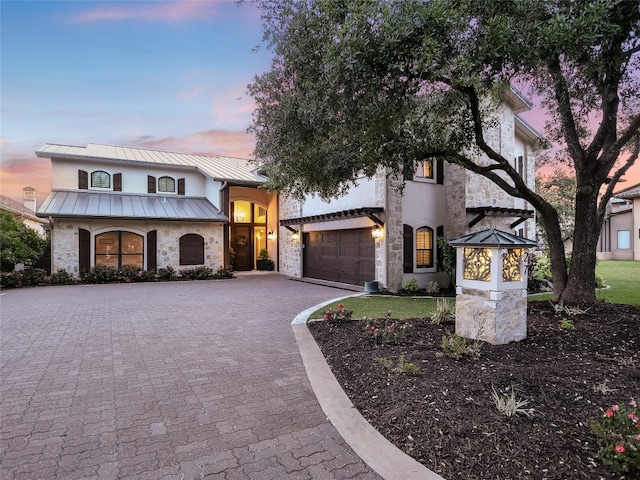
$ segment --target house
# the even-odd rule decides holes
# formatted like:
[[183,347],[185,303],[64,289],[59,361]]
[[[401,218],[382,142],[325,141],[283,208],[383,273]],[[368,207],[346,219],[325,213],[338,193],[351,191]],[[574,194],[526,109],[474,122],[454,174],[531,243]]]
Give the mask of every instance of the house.
[[[381,286],[394,291],[413,278],[424,288],[430,281],[447,285],[446,275],[439,268],[441,253],[438,248],[437,236],[448,240],[489,228],[511,232],[521,237],[535,238],[535,213],[524,200],[511,197],[492,182],[459,166],[427,159],[418,165],[416,171],[404,178],[391,177],[387,171],[380,169],[373,179],[360,178],[346,196],[327,202],[311,195],[301,202],[281,196],[279,207],[280,224],[279,235],[279,272],[295,277],[308,277],[363,286],[366,281],[378,281]],[[486,133],[489,144],[507,158],[513,158],[513,165],[530,188],[534,188],[535,153],[543,138],[517,114],[531,109],[531,104],[512,88],[500,109],[495,127]]]
[[640,260],[640,183],[615,193],[609,202],[605,218],[601,230],[597,248],[597,258],[607,260],[611,259],[618,260]]
[[6,212],[12,214],[15,218],[26,226],[37,232],[40,237],[45,237],[49,222],[36,216],[36,190],[28,186],[23,189],[23,204],[3,194],[0,194],[0,212]]
[[85,147],[48,144],[35,151],[38,157],[52,159],[52,191],[38,211],[38,217],[50,219],[52,227],[52,271],[63,268],[74,274],[98,265],[120,268],[127,265],[147,269],[170,267],[178,269],[201,265],[215,269],[230,263],[229,246],[235,250],[234,264],[238,270],[252,270],[259,249],[267,248],[275,255],[276,245],[267,240],[268,232],[276,229],[276,195],[258,188],[266,179],[251,162],[244,159],[214,156],[191,155],[146,149],[92,143]]

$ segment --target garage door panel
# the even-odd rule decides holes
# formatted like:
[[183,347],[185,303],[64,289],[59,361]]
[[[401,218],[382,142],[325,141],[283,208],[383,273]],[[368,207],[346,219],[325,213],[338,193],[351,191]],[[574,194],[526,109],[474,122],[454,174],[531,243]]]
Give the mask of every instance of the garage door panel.
[[365,281],[369,281],[375,279],[375,241],[371,236],[370,229],[357,229],[351,230],[312,232],[305,233],[304,266],[304,275],[308,277],[359,285],[363,285]]

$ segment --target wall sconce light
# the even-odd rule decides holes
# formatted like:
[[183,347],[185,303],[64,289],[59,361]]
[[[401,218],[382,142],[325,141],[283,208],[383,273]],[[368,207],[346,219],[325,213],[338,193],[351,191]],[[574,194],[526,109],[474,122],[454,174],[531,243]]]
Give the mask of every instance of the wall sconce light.
[[375,239],[381,239],[383,235],[383,230],[380,226],[376,224],[373,228],[372,231],[372,237]]
[[300,235],[299,231],[295,230],[292,233],[292,238],[294,241],[298,241],[300,239]]
[[267,236],[268,240],[273,241],[275,238],[275,233],[273,231],[269,231]]

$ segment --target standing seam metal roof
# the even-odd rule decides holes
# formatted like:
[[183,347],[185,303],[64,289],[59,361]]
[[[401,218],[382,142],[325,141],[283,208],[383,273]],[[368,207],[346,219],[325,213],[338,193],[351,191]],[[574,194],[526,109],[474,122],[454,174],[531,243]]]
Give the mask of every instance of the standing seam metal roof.
[[85,147],[47,144],[35,151],[37,156],[43,158],[49,158],[56,157],[81,160],[92,159],[98,159],[108,161],[122,161],[160,165],[192,167],[216,180],[227,181],[233,181],[257,185],[266,182],[267,178],[257,173],[258,165],[246,159],[231,157],[199,155],[164,151],[133,147],[90,143]]

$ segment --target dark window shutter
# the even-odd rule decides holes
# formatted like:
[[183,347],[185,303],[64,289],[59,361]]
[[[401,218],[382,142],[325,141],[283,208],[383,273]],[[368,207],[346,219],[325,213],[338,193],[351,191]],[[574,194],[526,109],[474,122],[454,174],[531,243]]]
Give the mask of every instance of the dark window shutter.
[[186,234],[180,238],[180,265],[199,265],[204,264],[204,238],[197,234]]
[[118,192],[122,191],[122,173],[117,173],[113,175],[113,190]]
[[185,195],[185,178],[179,178],[178,181],[178,195]]
[[407,165],[407,164],[403,165],[403,179],[406,181],[412,181],[415,173],[415,167],[412,161],[411,163]]
[[148,175],[148,193],[156,193],[156,178],[153,176]]
[[157,270],[157,230],[154,230],[147,233],[147,247],[146,251],[147,257],[147,270]]
[[79,252],[78,261],[79,271],[82,272],[86,271],[90,269],[90,231],[83,229],[79,229]]
[[436,160],[436,180],[437,184],[443,184],[444,182],[444,161],[440,158]]
[[81,189],[88,189],[88,171],[78,170],[78,188]]
[[436,243],[435,241],[436,249],[436,258],[438,271],[442,271],[443,257],[443,253],[439,247],[438,241],[437,239],[441,237],[444,238],[444,227],[443,225],[436,227]]
[[403,269],[404,273],[413,273],[413,228],[410,226],[405,224],[403,227]]

